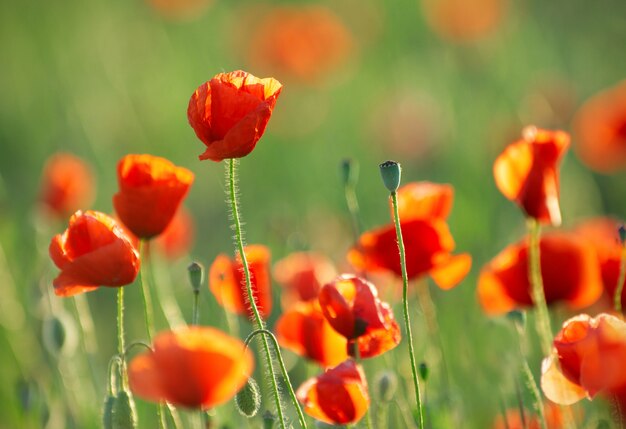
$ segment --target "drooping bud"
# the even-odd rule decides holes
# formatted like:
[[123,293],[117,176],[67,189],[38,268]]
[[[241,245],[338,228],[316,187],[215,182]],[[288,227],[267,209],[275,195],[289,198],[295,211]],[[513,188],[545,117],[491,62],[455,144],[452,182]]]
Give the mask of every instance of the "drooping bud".
[[260,409],[261,401],[261,396],[258,384],[256,382],[251,376],[242,389],[235,395],[235,402],[240,413],[249,418],[254,417]]
[[376,389],[375,394],[379,401],[384,402],[390,402],[393,398],[395,394],[397,387],[397,378],[396,374],[390,371],[383,371],[377,374],[375,383]]
[[127,390],[120,390],[114,400],[112,408],[112,429],[135,429],[137,426],[137,415],[133,398]]
[[420,362],[418,369],[420,378],[425,382],[428,380],[429,374],[429,369],[428,365],[424,362]]
[[73,353],[77,344],[77,339],[76,328],[73,319],[68,315],[64,313],[60,313],[46,318],[43,323],[42,332],[44,347],[52,354],[56,356],[63,354],[68,355]]
[[103,405],[102,420],[102,425],[103,429],[113,429],[113,412],[114,404],[116,400],[112,393],[108,393],[106,397]]
[[344,186],[349,187],[355,187],[358,181],[359,171],[359,166],[358,162],[349,158],[345,158],[347,159],[342,160],[341,165],[342,178]]
[[389,160],[380,164],[379,167],[382,179],[385,186],[388,190],[392,193],[396,192],[400,184],[401,180],[401,165],[395,161]]
[[189,278],[190,283],[195,293],[199,292],[201,287],[204,280],[204,270],[203,266],[199,263],[194,261],[187,267]]

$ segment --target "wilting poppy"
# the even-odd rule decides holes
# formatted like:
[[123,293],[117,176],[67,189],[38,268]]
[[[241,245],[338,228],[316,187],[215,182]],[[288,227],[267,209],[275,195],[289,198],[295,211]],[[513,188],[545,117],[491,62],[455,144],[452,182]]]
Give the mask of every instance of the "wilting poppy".
[[[549,304],[563,300],[570,307],[574,309],[583,308],[592,304],[599,298],[602,292],[602,285],[599,268],[595,253],[585,240],[572,233],[551,232],[543,235],[540,242],[541,271],[546,301]],[[492,314],[502,314],[517,308],[533,305],[529,280],[528,255],[528,241],[524,240],[505,249],[482,269],[478,282],[478,298],[485,312]]]
[[336,68],[345,62],[352,50],[353,44],[352,35],[338,16],[323,5],[310,5],[306,6],[286,6],[274,8],[262,18],[251,38],[250,55],[252,63],[262,69],[289,76],[301,81],[314,82],[328,76]]
[[[209,272],[209,286],[211,291],[215,296],[219,304],[229,311],[238,314],[246,314],[250,320],[255,316],[249,304],[245,283],[245,278],[241,261],[239,256],[234,260],[223,254],[219,254],[211,266]],[[271,285],[269,267],[271,255],[269,249],[262,245],[249,245],[244,249],[250,271],[252,291],[260,314],[264,318],[270,315],[272,307]]]
[[[409,279],[413,279],[427,274],[431,276],[437,285],[443,289],[449,289],[457,285],[467,274],[471,266],[471,257],[467,254],[452,255],[455,244],[445,220],[435,218],[428,220],[418,218],[400,222],[406,254],[406,266]],[[391,225],[363,233],[356,246],[351,249],[348,254],[348,260],[357,269],[374,272],[383,271],[390,271],[398,276],[402,275],[396,235],[395,226]]]
[[[504,417],[500,415],[494,421],[493,429],[541,429],[541,422],[538,416],[532,411],[525,411],[523,417],[520,413],[519,407],[507,410]],[[550,402],[544,403],[544,414],[546,421],[547,429],[562,429],[564,426],[564,419],[560,407]]]
[[334,266],[328,258],[321,254],[310,252],[295,252],[282,259],[275,263],[273,271],[274,278],[283,288],[281,295],[281,301],[284,308],[289,308],[294,302],[317,300],[318,295],[321,288],[325,283],[333,279],[337,274]]
[[304,411],[315,419],[331,424],[343,425],[357,422],[364,416],[369,407],[369,397],[366,379],[361,367],[350,359],[335,367],[327,370],[323,374],[308,380],[299,387],[296,393],[297,398],[304,406]]
[[185,168],[176,166],[166,159],[150,155],[127,155],[119,161],[117,168],[119,191],[113,198],[113,202],[117,215],[127,228],[137,237],[143,239],[149,239],[162,233],[171,221],[194,180],[194,174]]
[[575,136],[575,149],[582,162],[595,171],[609,173],[626,168],[626,79],[615,86],[601,92],[589,99],[580,109],[575,116],[573,125]]
[[174,260],[182,256],[187,253],[193,244],[194,238],[195,227],[193,219],[191,215],[185,208],[181,206],[174,216],[165,230],[156,238],[155,243],[162,253],[170,260]]
[[100,212],[90,211],[83,212],[78,211],[69,219],[69,227],[64,233],[54,236],[49,247],[49,255],[61,272],[53,281],[55,294],[59,296],[71,296],[76,294],[93,290],[100,286],[118,287],[132,283],[138,273],[140,264],[139,256],[128,237],[112,218]]
[[542,223],[560,225],[561,221],[561,216],[559,204],[559,181],[557,169],[560,160],[569,146],[570,142],[569,135],[562,131],[550,131],[538,129],[534,127],[526,127],[523,132],[523,139],[511,144],[499,155],[494,164],[493,170],[496,184],[498,188],[506,198],[517,203],[527,216],[533,218]]
[[429,24],[436,33],[443,38],[457,42],[471,41],[485,37],[494,31],[503,19],[507,6],[507,0],[477,0],[470,2],[463,0],[422,0],[422,8]]
[[210,159],[214,161],[245,156],[252,151],[263,134],[270,118],[277,99],[282,89],[281,83],[272,78],[260,79],[242,70],[228,73],[220,73],[199,87],[191,97],[188,107],[188,119],[197,136],[207,147],[204,153],[199,156],[201,160]]
[[276,326],[276,332],[278,340],[281,345],[297,354],[310,359],[325,367],[335,366],[347,359],[347,339],[335,331],[326,319],[320,308],[319,303],[312,301],[307,302],[299,302],[293,305],[291,309],[284,312],[278,320]]
[[554,402],[565,405],[572,404],[585,397],[592,398],[599,393],[610,395],[626,390],[626,368],[623,363],[626,359],[626,323],[618,318],[604,313],[593,318],[585,314],[578,315],[566,321],[554,340],[552,354],[543,361],[541,383],[542,389],[547,398]]
[[128,374],[131,391],[138,396],[149,401],[158,402],[165,401],[178,406],[206,409],[211,408],[228,400],[243,386],[251,374],[254,366],[253,356],[249,349],[244,349],[243,342],[214,328],[197,326],[191,326],[179,330],[162,332],[155,337],[153,350],[133,358],[129,365]]
[[73,155],[65,153],[56,153],[47,160],[43,170],[40,187],[40,201],[48,211],[60,218],[64,218],[82,207],[88,206],[93,200],[95,187],[92,169],[85,161]]
[[377,356],[397,346],[401,339],[400,329],[394,318],[393,313],[389,305],[378,298],[378,293],[374,285],[364,279],[351,275],[341,275],[321,289],[319,296],[319,304],[324,315],[332,327],[348,340],[348,353],[353,356],[357,353],[354,347],[358,347],[359,356],[366,358]]
[[401,220],[420,219],[441,219],[445,220],[448,216],[452,208],[454,189],[451,185],[428,182],[410,182],[400,187],[397,191],[397,196],[399,216]]

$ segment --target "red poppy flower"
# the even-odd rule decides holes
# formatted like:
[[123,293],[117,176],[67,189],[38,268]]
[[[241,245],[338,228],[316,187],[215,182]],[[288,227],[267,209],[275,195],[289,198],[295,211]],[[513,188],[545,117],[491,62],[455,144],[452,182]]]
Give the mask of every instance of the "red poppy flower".
[[142,354],[134,358],[129,365],[128,375],[131,389],[137,396],[153,402],[167,401],[178,406],[206,409],[211,408],[228,400],[243,386],[251,374],[254,366],[253,356],[249,349],[244,349],[244,345],[241,341],[213,328],[196,326],[192,326],[175,331],[162,332],[155,337],[153,351]]
[[295,303],[291,310],[286,311],[277,321],[276,330],[278,340],[282,346],[299,355],[310,359],[325,367],[335,366],[347,359],[347,340],[341,335],[335,331],[326,319],[317,301]]
[[166,18],[175,19],[188,19],[197,17],[214,2],[211,0],[146,0],[153,8],[156,11]]
[[[440,288],[449,289],[457,285],[467,274],[471,266],[471,258],[468,254],[452,255],[455,244],[446,222],[440,219],[417,219],[401,220],[401,227],[405,248],[407,273],[410,280],[424,275],[429,274]],[[383,271],[391,271],[398,276],[402,275],[396,235],[395,226],[392,224],[387,226],[362,234],[356,246],[349,251],[348,260],[356,269],[374,272]]]
[[397,196],[399,216],[401,220],[420,219],[440,219],[445,220],[448,216],[452,208],[454,189],[451,185],[428,182],[410,182],[400,187],[397,191]]
[[188,191],[194,179],[194,175],[187,169],[176,166],[166,159],[149,155],[128,155],[121,159],[117,166],[118,180],[120,190],[113,198],[113,204],[120,219],[133,234],[142,239],[149,239],[162,233],[171,221]]
[[331,369],[327,370],[319,376],[308,380],[299,387],[296,393],[297,398],[304,406],[304,411],[315,419],[331,424],[343,425],[357,422],[364,416],[369,407],[369,398],[366,379],[361,367],[350,359]]
[[379,300],[377,291],[373,284],[361,278],[351,275],[342,275],[322,288],[319,295],[319,304],[324,315],[332,327],[348,340],[348,354],[355,355],[355,344],[359,349],[359,355],[364,358],[374,357],[394,348],[401,340],[400,330],[395,320],[390,306],[386,303]]
[[626,166],[626,79],[615,86],[599,93],[587,101],[576,114],[573,125],[576,138],[576,144],[575,148],[582,162],[593,170],[604,173],[610,173],[622,169]]
[[138,273],[140,264],[139,256],[129,239],[113,219],[103,213],[92,211],[83,212],[77,211],[70,219],[68,229],[62,234],[54,236],[49,247],[49,255],[61,272],[53,281],[55,294],[59,296],[71,296],[76,294],[93,290],[100,286],[118,287],[132,283]]
[[53,155],[47,160],[43,170],[40,189],[40,200],[47,210],[58,217],[64,218],[82,207],[88,206],[92,202],[94,195],[94,178],[90,166],[83,160],[73,155],[64,153],[58,153]]
[[[592,305],[602,294],[602,286],[599,268],[595,253],[586,241],[571,233],[549,233],[543,235],[540,242],[541,269],[545,296],[548,304],[560,301],[566,302],[569,307],[576,309]],[[482,269],[478,283],[478,298],[485,312],[492,314],[500,314],[508,312],[516,308],[533,305],[530,290],[528,260],[528,242],[524,240],[505,249]]]
[[[541,422],[538,416],[531,411],[525,411],[523,418],[520,414],[519,408],[506,410],[506,419],[499,415],[495,420],[493,427],[493,429],[541,429]],[[564,419],[560,407],[550,402],[546,402],[543,407],[547,426],[548,429],[562,429],[564,426]]]
[[333,70],[345,62],[351,52],[353,45],[352,37],[345,25],[332,11],[322,5],[311,5],[307,6],[285,6],[273,9],[262,18],[251,39],[250,54],[252,63],[265,70],[280,71],[280,75],[288,75],[304,82],[314,82],[330,75]]
[[276,280],[283,288],[281,295],[281,301],[284,308],[290,308],[292,304],[301,301],[306,301],[317,300],[318,295],[321,288],[325,283],[333,279],[337,274],[333,264],[328,258],[323,255],[312,252],[297,252],[291,254],[275,263],[273,273]]
[[545,359],[542,366],[541,386],[546,397],[554,402],[565,405],[572,404],[585,397],[592,398],[599,393],[611,394],[623,391],[626,387],[626,368],[623,364],[626,360],[626,323],[619,318],[606,314],[601,314],[594,318],[582,313],[566,321],[554,340],[554,347],[551,356]]
[[165,230],[155,240],[157,247],[169,260],[174,260],[186,254],[193,245],[195,228],[194,222],[192,216],[185,208],[181,206],[174,216],[172,220]]
[[203,160],[210,159],[214,161],[220,161],[224,159],[244,157],[252,151],[264,132],[277,99],[282,89],[281,83],[272,78],[260,79],[242,70],[228,73],[221,73],[199,87],[190,98],[188,109],[188,119],[197,136],[207,147],[205,151],[199,158]]
[[[209,275],[209,285],[219,304],[231,312],[238,314],[246,314],[251,320],[254,316],[248,300],[242,263],[238,255],[235,261],[222,253],[214,261],[210,268]],[[271,255],[269,249],[262,245],[249,245],[244,249],[251,276],[252,292],[259,311],[262,317],[266,318],[270,315],[272,307],[271,284],[269,270],[270,259]]]
[[559,202],[559,182],[557,170],[559,161],[569,146],[570,140],[569,135],[562,131],[549,131],[538,129],[534,127],[526,127],[523,132],[523,139],[509,145],[497,158],[493,168],[496,185],[506,198],[517,203],[526,215],[540,222],[555,225],[560,225],[561,221]]

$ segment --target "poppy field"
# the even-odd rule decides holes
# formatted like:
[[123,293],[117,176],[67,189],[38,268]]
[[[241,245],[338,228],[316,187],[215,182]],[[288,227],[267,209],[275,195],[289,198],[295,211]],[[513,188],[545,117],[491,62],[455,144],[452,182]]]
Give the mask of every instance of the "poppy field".
[[298,1],[138,0],[32,2],[0,2],[0,314],[0,429],[126,429],[329,428],[626,429],[626,4],[622,1],[415,0],[396,3],[373,0]]

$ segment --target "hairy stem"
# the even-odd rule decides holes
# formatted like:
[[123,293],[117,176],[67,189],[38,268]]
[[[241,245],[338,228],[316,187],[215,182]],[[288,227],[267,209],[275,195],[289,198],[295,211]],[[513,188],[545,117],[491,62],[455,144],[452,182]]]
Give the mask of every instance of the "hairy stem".
[[529,278],[531,286],[531,294],[533,302],[536,308],[536,328],[539,336],[543,354],[547,357],[550,353],[552,340],[552,332],[550,322],[549,314],[545,297],[541,271],[540,240],[540,224],[534,219],[528,219],[529,239]]

